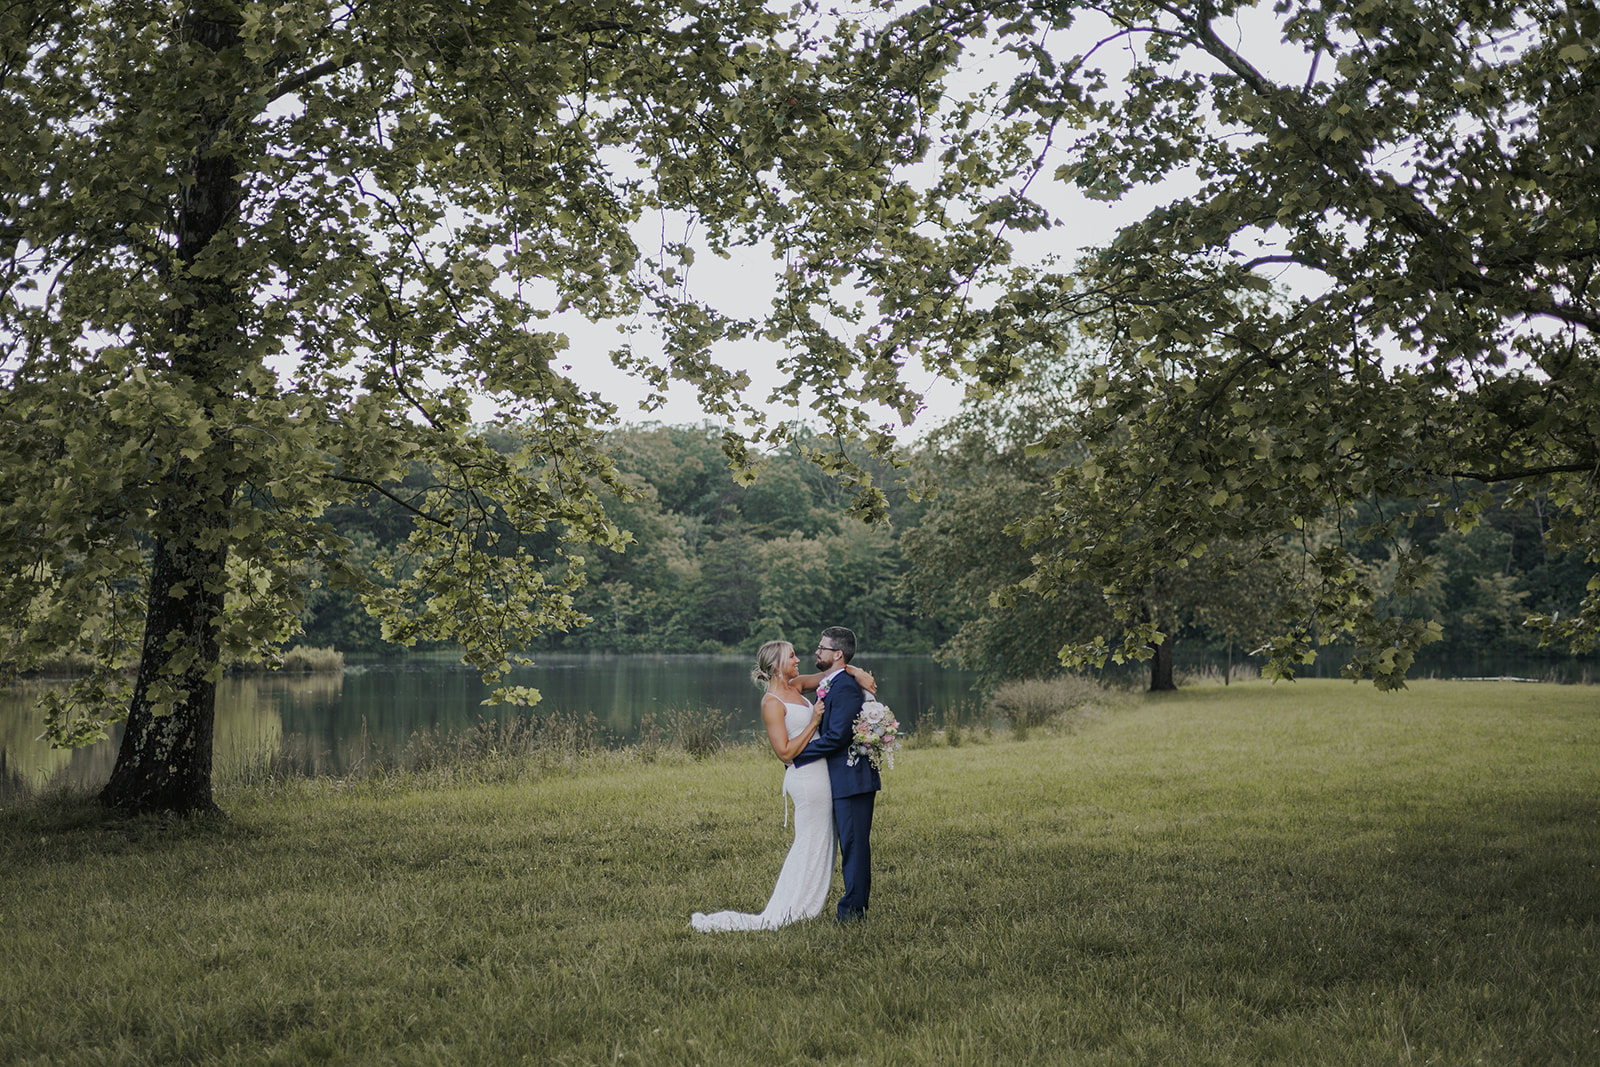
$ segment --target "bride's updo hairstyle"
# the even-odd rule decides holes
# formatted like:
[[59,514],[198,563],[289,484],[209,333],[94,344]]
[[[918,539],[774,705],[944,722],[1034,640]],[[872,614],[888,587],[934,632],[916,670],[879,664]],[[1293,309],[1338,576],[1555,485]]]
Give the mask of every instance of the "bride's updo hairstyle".
[[758,651],[756,667],[751,672],[753,683],[764,689],[770,689],[779,676],[781,667],[792,647],[791,643],[781,640],[773,640],[762,645]]

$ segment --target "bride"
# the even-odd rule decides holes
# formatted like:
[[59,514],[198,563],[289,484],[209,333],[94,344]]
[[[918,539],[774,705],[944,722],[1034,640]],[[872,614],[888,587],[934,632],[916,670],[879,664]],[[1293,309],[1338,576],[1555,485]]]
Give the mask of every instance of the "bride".
[[[706,932],[772,929],[819,915],[825,904],[833,874],[835,839],[831,788],[826,762],[821,759],[801,767],[789,766],[784,775],[783,791],[795,804],[795,837],[765,908],[758,915],[725,910],[707,915],[696,911],[690,920],[694,930]],[[767,690],[760,706],[772,749],[786,764],[805,747],[816,730],[822,716],[820,700],[815,707],[802,696],[805,689],[814,689],[824,675],[800,675],[798,658],[790,642],[770,641],[760,647],[752,679]],[[872,675],[851,665],[845,668],[866,690],[876,693]]]

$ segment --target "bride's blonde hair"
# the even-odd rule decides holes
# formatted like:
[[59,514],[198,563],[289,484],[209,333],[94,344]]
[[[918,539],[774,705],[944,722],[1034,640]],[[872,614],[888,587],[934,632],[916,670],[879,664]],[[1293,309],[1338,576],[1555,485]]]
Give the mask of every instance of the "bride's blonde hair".
[[774,682],[778,677],[781,666],[792,649],[792,643],[780,640],[773,640],[762,645],[758,651],[756,667],[751,672],[752,680],[756,685],[770,690]]

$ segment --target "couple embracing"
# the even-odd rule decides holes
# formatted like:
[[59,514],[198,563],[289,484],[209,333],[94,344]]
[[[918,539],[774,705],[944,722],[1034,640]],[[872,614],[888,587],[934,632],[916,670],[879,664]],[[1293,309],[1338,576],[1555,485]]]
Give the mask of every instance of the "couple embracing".
[[[840,854],[845,889],[836,909],[839,922],[860,921],[866,917],[870,887],[870,834],[875,796],[881,785],[879,772],[867,758],[857,758],[850,752],[854,725],[869,693],[876,694],[873,676],[849,664],[857,649],[854,633],[843,626],[824,629],[815,652],[817,674],[800,675],[798,657],[790,643],[775,640],[762,646],[752,678],[767,689],[761,710],[773,751],[788,765],[782,789],[795,805],[795,838],[766,907],[758,914],[723,911],[708,915],[696,912],[690,923],[702,932],[769,929],[817,916],[823,910],[832,879],[835,842]],[[808,688],[818,691],[815,705],[802,695]]]

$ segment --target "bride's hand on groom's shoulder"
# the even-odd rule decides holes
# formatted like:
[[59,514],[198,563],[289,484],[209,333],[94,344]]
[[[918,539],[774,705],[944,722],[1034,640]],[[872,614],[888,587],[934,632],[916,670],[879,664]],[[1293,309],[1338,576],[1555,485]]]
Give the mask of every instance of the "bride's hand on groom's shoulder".
[[876,693],[876,685],[874,676],[869,672],[864,669],[852,667],[851,670],[860,686],[875,697]]

